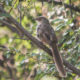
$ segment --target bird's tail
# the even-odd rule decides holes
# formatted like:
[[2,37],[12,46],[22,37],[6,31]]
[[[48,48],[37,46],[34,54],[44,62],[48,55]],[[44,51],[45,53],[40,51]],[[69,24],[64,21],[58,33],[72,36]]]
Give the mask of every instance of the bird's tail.
[[59,53],[57,44],[55,42],[52,46],[52,52],[53,58],[55,62],[56,67],[61,77],[66,77],[66,73],[65,69],[63,65],[63,61]]

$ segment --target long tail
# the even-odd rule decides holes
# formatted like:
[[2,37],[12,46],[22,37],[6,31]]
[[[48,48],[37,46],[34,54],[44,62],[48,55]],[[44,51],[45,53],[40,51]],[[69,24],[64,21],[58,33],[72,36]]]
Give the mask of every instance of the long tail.
[[61,77],[66,77],[66,73],[65,68],[64,68],[62,59],[59,53],[57,44],[55,42],[52,46],[52,52],[53,58],[55,62],[56,67],[58,71],[59,72]]

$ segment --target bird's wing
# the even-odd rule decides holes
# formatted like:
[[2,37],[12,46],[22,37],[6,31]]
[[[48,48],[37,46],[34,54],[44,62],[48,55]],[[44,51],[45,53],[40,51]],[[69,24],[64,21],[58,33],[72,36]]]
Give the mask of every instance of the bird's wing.
[[51,43],[48,44],[57,43],[57,37],[56,37],[54,29],[49,25],[45,25],[47,24],[43,25],[44,27],[44,31],[43,29],[44,33],[43,36],[47,39],[45,40],[49,40],[47,41]]

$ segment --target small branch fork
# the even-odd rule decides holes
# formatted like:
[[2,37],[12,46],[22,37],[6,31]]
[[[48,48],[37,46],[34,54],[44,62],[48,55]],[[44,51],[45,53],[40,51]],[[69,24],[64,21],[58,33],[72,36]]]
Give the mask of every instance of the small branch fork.
[[[43,50],[51,56],[52,56],[51,50],[47,47],[41,42],[34,37],[26,30],[24,28],[21,24],[17,22],[14,18],[1,7],[0,8],[0,13],[2,13],[9,14],[10,16],[6,18],[8,19],[4,20],[1,20],[0,18],[0,23],[1,23],[7,26],[11,31],[16,33],[20,36],[18,31],[19,31],[25,35],[26,37],[27,38],[33,42],[36,46]],[[80,70],[78,69],[67,61],[68,60],[63,59],[63,62],[66,67],[74,73],[78,75],[80,75]]]

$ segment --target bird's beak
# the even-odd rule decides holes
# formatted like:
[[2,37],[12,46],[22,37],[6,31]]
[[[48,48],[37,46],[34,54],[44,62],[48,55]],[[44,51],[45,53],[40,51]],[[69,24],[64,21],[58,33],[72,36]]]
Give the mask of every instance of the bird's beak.
[[35,20],[39,20],[38,16],[36,19],[35,17]]

